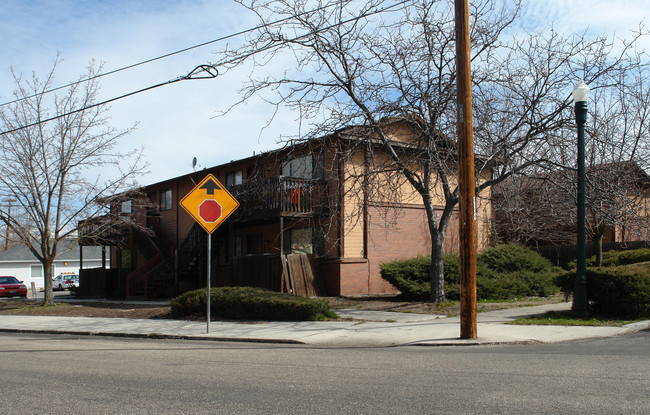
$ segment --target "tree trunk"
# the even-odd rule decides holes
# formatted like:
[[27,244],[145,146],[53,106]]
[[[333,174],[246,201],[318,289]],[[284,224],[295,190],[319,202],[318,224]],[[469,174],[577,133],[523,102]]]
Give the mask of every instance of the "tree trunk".
[[44,299],[43,306],[49,305],[54,305],[53,292],[52,281],[53,277],[52,272],[52,261],[45,259],[42,262],[43,267],[44,283]]
[[444,265],[443,261],[444,249],[444,240],[437,231],[435,232],[431,232],[431,240],[432,244],[431,249],[431,261],[430,278],[431,284],[430,301],[436,303],[445,301],[444,284]]
[[593,236],[593,242],[596,254],[596,264],[597,268],[602,266],[603,242],[603,233],[599,233]]

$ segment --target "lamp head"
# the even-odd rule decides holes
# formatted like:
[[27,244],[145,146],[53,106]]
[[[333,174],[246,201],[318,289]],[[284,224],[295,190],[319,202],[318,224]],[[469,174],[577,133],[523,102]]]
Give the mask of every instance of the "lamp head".
[[574,103],[583,102],[587,103],[589,94],[590,89],[586,83],[582,80],[574,87],[573,92],[573,97]]

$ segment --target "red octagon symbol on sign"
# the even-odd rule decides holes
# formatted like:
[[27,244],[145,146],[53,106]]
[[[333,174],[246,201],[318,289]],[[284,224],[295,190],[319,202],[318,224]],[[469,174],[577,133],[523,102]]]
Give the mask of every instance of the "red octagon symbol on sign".
[[212,199],[209,199],[202,202],[199,207],[199,215],[201,219],[207,223],[215,223],[221,218],[222,214],[222,207],[217,201]]

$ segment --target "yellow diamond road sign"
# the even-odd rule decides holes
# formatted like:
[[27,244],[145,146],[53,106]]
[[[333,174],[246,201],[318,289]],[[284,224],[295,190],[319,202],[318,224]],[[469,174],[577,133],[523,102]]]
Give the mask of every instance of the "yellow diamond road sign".
[[239,203],[213,175],[209,174],[180,201],[181,206],[210,234],[234,212],[239,207]]

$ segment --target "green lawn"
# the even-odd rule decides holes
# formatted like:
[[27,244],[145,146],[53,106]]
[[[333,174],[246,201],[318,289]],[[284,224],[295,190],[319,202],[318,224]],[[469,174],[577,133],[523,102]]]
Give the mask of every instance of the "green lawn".
[[604,318],[600,317],[580,318],[574,316],[569,312],[549,312],[542,315],[533,316],[526,318],[521,318],[508,323],[506,324],[525,325],[547,325],[570,326],[597,326],[620,327],[637,321],[641,321],[644,319],[632,320],[623,320]]

